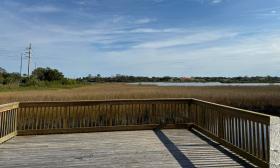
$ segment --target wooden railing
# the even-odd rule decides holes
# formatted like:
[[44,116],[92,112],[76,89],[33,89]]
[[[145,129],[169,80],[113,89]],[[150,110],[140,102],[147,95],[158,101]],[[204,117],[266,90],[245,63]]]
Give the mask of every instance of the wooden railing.
[[191,105],[191,115],[193,123],[193,127],[199,131],[230,149],[250,161],[262,167],[267,167],[270,157],[270,142],[269,129],[271,116],[231,107],[208,102],[199,100],[193,99]]
[[20,103],[20,111],[18,115],[18,135],[25,135],[36,134],[55,133],[78,132],[123,130],[148,129],[152,129],[167,123],[174,126],[180,124],[187,124],[189,112],[188,105],[189,99],[169,99],[163,100],[159,99],[157,100],[122,100],[100,101],[87,101],[65,102],[32,102]]
[[280,121],[279,117],[275,117],[258,113],[217,104],[195,99],[147,99],[145,100],[121,100],[99,101],[83,101],[61,102],[26,102],[9,104],[0,106],[0,142],[6,141],[16,135],[25,135],[80,132],[107,131],[129,130],[152,129],[161,127],[170,128],[190,128],[200,132],[210,138],[214,140],[253,163],[261,167],[269,167],[269,165],[278,165],[280,156],[279,148]]
[[0,143],[2,143],[6,141],[15,136],[16,136],[17,132],[16,133],[17,127],[17,117],[18,107],[18,103],[12,103],[8,104],[0,105]]

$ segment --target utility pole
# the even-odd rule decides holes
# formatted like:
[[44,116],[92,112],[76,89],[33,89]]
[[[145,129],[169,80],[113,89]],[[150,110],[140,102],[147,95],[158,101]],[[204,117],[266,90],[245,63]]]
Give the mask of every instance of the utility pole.
[[21,56],[20,67],[20,76],[22,76],[22,66],[23,58],[23,54],[21,52]]
[[26,52],[28,60],[28,78],[30,75],[30,65],[31,61],[32,49],[31,43],[30,43],[28,48],[27,46],[27,52]]

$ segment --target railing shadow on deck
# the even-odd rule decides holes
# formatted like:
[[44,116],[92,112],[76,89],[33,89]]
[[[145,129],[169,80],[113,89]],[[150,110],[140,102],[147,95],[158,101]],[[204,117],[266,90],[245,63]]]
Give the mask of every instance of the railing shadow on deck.
[[180,165],[183,168],[191,168],[195,167],[191,161],[176,145],[164,134],[161,130],[157,128],[158,129],[154,129],[154,132],[155,134],[162,143],[168,150]]
[[129,130],[154,129],[163,124],[175,128],[186,128],[188,124],[193,128],[253,163],[261,167],[280,166],[279,158],[280,158],[279,136],[280,128],[280,118],[276,117],[231,107],[190,98],[183,99],[151,99],[129,100],[80,101],[56,102],[23,102],[0,105],[0,143],[5,141],[17,135],[31,135],[61,133],[93,132],[98,131],[112,131]]
[[191,132],[202,140],[206,142],[206,143],[210,145],[225,155],[234,160],[234,161],[247,168],[252,168],[256,167],[254,166],[253,165],[249,163],[245,160],[239,157],[235,154],[234,154],[228,150],[227,150],[218,143],[217,142],[213,142],[213,141],[202,134],[194,130],[190,130]]
[[[195,163],[194,163],[193,164],[193,160],[189,158],[183,153],[181,148],[186,146],[190,146],[190,144],[182,145],[181,143],[179,148],[164,132],[163,132],[159,129],[154,129],[154,133],[166,148],[172,155],[176,160],[182,168],[192,168],[196,167]],[[247,168],[254,168],[255,166],[242,159],[236,155],[229,151],[224,148],[219,144],[204,136],[200,133],[194,130],[190,130],[192,134],[196,135],[196,137],[197,137],[204,142],[206,142],[206,144],[203,143],[195,144],[198,148],[199,151],[201,147],[208,146],[208,145],[216,149],[227,157],[231,159],[237,163],[238,164]],[[206,161],[207,162],[211,161],[210,162],[208,166],[217,166],[220,165],[215,162],[220,161],[216,158],[212,159],[211,156],[210,157],[211,159]],[[192,147],[193,145],[194,144],[191,144]],[[198,160],[194,161],[195,162]]]

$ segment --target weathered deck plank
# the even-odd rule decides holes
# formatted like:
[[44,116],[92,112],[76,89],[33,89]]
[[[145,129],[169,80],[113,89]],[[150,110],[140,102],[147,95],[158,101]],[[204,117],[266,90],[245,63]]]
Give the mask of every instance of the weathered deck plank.
[[44,135],[36,136],[20,136],[0,145],[0,167],[158,167],[162,168],[183,167],[243,167],[239,161],[228,155],[216,144],[206,141],[189,131],[181,129],[171,129],[173,130],[150,131],[131,131],[109,132],[71,134]]

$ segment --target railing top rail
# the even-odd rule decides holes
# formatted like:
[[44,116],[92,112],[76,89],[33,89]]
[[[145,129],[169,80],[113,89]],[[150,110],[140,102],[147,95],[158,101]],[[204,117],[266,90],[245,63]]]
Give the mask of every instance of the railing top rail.
[[219,104],[206,101],[198,99],[192,98],[192,100],[200,102],[207,104],[216,106],[228,109],[240,111],[247,113],[248,113],[261,116],[265,117],[269,117],[273,116],[271,115],[260,113],[253,111],[243,109],[230,106]]
[[74,101],[76,100],[68,101],[40,101],[20,102],[19,105],[21,107],[43,106],[67,106],[86,105],[105,104],[121,104],[146,103],[166,103],[166,102],[170,103],[174,102],[173,103],[184,101],[188,101],[193,100],[190,98],[159,98],[155,99],[122,99],[104,100],[80,100]]
[[271,115],[260,113],[248,110],[237,108],[220,104],[210,102],[202,100],[196,99],[191,99],[195,102],[205,104],[215,107],[227,110],[231,112],[230,114],[234,114],[239,116],[240,117],[248,117],[254,120],[261,121],[266,123],[269,124]]
[[4,104],[0,105],[0,113],[5,111],[14,109],[19,107],[19,103],[17,102],[12,103]]
[[[253,115],[258,117],[269,118],[272,116],[270,115],[264,114],[248,110],[246,110],[229,106],[224,105],[210,102],[198,99],[192,98],[155,98],[151,99],[125,99],[95,100],[81,100],[61,101],[29,101],[17,103],[10,103],[11,105],[16,104],[20,106],[18,107],[22,107],[43,106],[71,106],[84,105],[107,104],[116,104],[125,103],[123,104],[129,103],[133,104],[134,103],[165,103],[163,102],[175,103],[179,101],[192,101],[205,104],[210,105],[214,107],[219,107],[223,109],[226,109],[237,112],[241,112],[244,114]],[[0,112],[1,110],[1,106],[3,106],[2,104],[0,107]],[[6,106],[9,105],[8,103]]]

